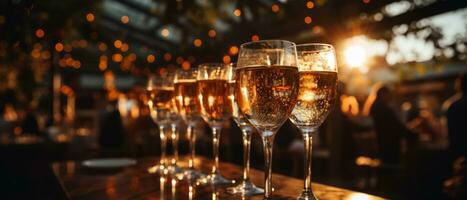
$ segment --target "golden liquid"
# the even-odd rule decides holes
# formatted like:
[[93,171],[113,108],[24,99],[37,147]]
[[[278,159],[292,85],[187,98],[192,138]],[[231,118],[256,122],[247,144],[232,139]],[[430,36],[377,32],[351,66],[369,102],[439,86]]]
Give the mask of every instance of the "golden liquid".
[[175,104],[179,113],[182,117],[182,118],[188,122],[194,119],[198,113],[198,111],[197,86],[196,80],[181,80],[174,84],[174,96]]
[[315,71],[304,71],[299,73],[300,75],[300,83],[298,101],[294,109],[290,118],[293,123],[299,127],[317,127],[323,123],[330,111],[334,106],[337,94],[336,95],[337,81],[337,72]]
[[299,82],[299,76],[297,67],[283,66],[254,66],[250,67],[237,68],[236,85],[235,90],[236,100],[240,109],[248,120],[254,126],[260,131],[266,130],[275,132],[288,118],[297,101]]
[[226,119],[231,116],[232,112],[232,102],[231,98],[233,95],[233,90],[230,89],[229,83],[225,80],[197,80],[198,88],[198,97],[200,108],[200,112],[202,116],[208,123],[213,124],[219,125]]
[[232,111],[232,117],[237,124],[240,128],[247,127],[251,127],[251,125],[248,121],[247,119],[241,111],[236,101],[235,100],[234,92],[235,88],[235,82],[230,82],[229,84],[232,91],[232,95],[229,97],[231,101]]
[[156,87],[148,91],[149,99],[152,102],[153,106],[160,108],[162,107],[166,107],[169,105],[173,95],[174,89],[173,87]]
[[160,125],[167,124],[170,120],[170,115],[173,92],[173,87],[155,87],[150,90],[146,91],[149,97],[149,101],[148,103],[150,111],[150,114],[153,120]]

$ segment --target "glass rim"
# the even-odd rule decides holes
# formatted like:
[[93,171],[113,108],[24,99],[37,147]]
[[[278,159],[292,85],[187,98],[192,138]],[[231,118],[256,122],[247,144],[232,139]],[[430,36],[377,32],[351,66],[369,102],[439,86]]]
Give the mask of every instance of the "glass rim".
[[[297,49],[297,53],[303,51],[317,52],[320,51],[328,51],[330,50],[335,51],[335,49],[333,45],[326,43],[305,43],[301,44],[298,44],[296,45]],[[300,49],[299,47],[305,48],[308,47],[326,47],[329,49],[325,49],[307,50],[306,49],[304,50]]]
[[240,48],[248,48],[245,46],[251,45],[257,43],[274,42],[281,42],[290,44],[292,46],[297,46],[296,43],[292,42],[292,41],[277,39],[267,39],[269,40],[264,40],[252,41],[244,43],[240,45]]
[[231,65],[232,65],[232,63],[228,63],[228,64],[220,62],[206,62],[208,63],[204,63],[198,64],[198,68],[197,66],[198,69],[202,67],[206,68],[207,67],[225,67]]

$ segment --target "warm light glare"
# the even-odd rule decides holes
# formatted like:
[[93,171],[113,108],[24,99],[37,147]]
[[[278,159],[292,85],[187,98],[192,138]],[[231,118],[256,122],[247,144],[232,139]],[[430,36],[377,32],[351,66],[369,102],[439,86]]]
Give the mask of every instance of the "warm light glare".
[[64,49],[64,47],[62,43],[56,43],[55,46],[55,50],[58,52],[62,52]]
[[123,44],[121,40],[115,40],[114,43],[115,48],[121,48],[122,44]]
[[151,54],[149,54],[146,59],[148,63],[153,63],[155,60],[155,56]]
[[308,16],[304,18],[304,22],[307,24],[310,24],[312,22],[312,18],[309,16]]
[[165,61],[170,61],[172,59],[172,55],[169,53],[165,53],[164,56],[163,55]]
[[121,62],[123,58],[123,56],[121,54],[117,53],[118,54],[113,54],[112,59],[114,62]]
[[277,4],[273,4],[271,7],[271,10],[276,13],[279,12],[280,8]]
[[210,29],[212,30],[209,30],[208,35],[209,37],[214,38],[216,35],[217,34],[215,30],[214,29]]
[[237,46],[231,46],[229,50],[229,54],[234,55],[236,55],[237,54],[239,50]]
[[93,22],[95,19],[95,17],[93,13],[88,13],[86,16],[86,20],[89,22]]
[[238,17],[241,16],[241,12],[242,13],[240,9],[235,9],[233,13],[234,13],[234,15]]
[[165,28],[161,30],[161,35],[164,37],[168,37],[170,35],[170,31],[166,28]]
[[202,40],[198,39],[195,39],[193,43],[195,47],[200,47],[202,44]]
[[231,62],[231,57],[228,55],[224,55],[223,57],[223,61],[226,65],[227,64]]
[[100,51],[106,51],[107,49],[107,45],[106,44],[101,42],[102,43],[99,43],[98,47]]
[[251,38],[252,41],[258,41],[260,39],[258,35],[253,35]]
[[358,46],[348,46],[344,51],[344,57],[345,61],[349,66],[354,68],[357,67],[363,67],[366,61],[366,53],[364,49],[362,47]]
[[121,21],[123,24],[127,24],[129,21],[129,17],[125,15],[121,17]]
[[127,43],[123,43],[120,49],[122,52],[125,52],[129,50],[129,45]]
[[35,33],[36,37],[40,38],[44,37],[45,33],[43,29],[39,28],[40,29],[37,29]]
[[192,64],[188,61],[184,61],[182,64],[182,69],[186,70],[190,69],[191,65]]

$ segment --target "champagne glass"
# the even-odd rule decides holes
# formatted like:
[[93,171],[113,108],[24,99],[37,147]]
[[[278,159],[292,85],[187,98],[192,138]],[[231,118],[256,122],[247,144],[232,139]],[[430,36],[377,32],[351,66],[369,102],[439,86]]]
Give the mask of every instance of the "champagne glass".
[[155,170],[150,170],[159,173],[167,173],[168,168],[169,164],[167,161],[166,149],[167,143],[167,135],[166,130],[170,124],[170,105],[173,94],[173,75],[165,73],[163,75],[150,77],[148,80],[147,89],[147,94],[149,98],[148,105],[150,110],[150,114],[153,121],[157,124],[159,128],[159,132],[161,143],[161,156],[159,165],[157,165]]
[[297,46],[299,77],[300,75],[300,83],[298,101],[289,119],[299,128],[304,140],[305,153],[304,162],[305,172],[304,189],[298,199],[310,200],[317,199],[312,192],[311,183],[312,142],[312,137],[326,118],[335,103],[337,83],[337,68],[334,49],[331,45],[325,44],[303,44]]
[[179,113],[178,108],[177,110],[175,96],[173,96],[170,103],[169,115],[170,127],[171,128],[170,137],[172,144],[173,156],[171,160],[171,166],[170,164],[169,170],[171,174],[180,174],[182,171],[182,169],[178,167],[177,163],[179,158],[178,150],[179,132],[178,125],[181,119]]
[[296,104],[299,85],[299,78],[296,55],[296,46],[293,42],[278,40],[265,40],[242,44],[240,49],[236,72],[236,77],[235,98],[241,111],[252,125],[256,128],[261,135],[263,143],[265,162],[265,188],[264,199],[272,199],[272,175],[271,171],[272,163],[272,152],[274,137],[277,131],[288,118]]
[[[239,126],[242,132],[243,154],[243,167],[242,182],[238,185],[234,187],[227,188],[227,192],[231,194],[240,194],[250,196],[264,193],[263,189],[256,186],[251,182],[249,177],[250,163],[250,154],[251,140],[251,136],[253,129],[252,125],[248,121],[240,110],[233,94],[230,98],[232,102],[231,104],[233,107],[232,111],[232,116],[237,125]],[[231,84],[235,84],[235,82],[231,82]]]
[[178,111],[183,120],[187,123],[187,139],[188,137],[190,155],[188,163],[188,168],[190,169],[184,171],[184,176],[191,180],[195,180],[202,176],[203,174],[195,169],[194,165],[195,155],[195,151],[196,137],[195,130],[197,121],[199,118],[199,109],[197,93],[197,85],[196,80],[198,71],[195,69],[191,69],[189,70],[179,70],[175,73],[174,82],[174,94],[175,104]]
[[233,89],[229,83],[232,79],[233,75],[232,66],[221,63],[207,63],[199,65],[197,77],[198,95],[201,115],[206,122],[208,123],[212,130],[213,138],[213,153],[214,165],[212,166],[212,170],[210,174],[200,179],[198,183],[202,184],[221,185],[234,183],[232,181],[225,178],[220,174],[218,167],[219,165],[219,149],[220,135],[224,122],[231,117],[232,111],[231,100],[228,98],[233,94]]

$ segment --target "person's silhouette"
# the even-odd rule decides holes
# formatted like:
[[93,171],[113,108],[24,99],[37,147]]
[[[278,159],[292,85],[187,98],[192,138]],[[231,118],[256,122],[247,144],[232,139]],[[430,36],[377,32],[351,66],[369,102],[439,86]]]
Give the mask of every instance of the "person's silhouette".
[[463,73],[459,78],[462,96],[458,100],[453,102],[449,107],[446,114],[449,139],[450,145],[450,149],[455,157],[462,156],[467,156],[467,94],[467,86],[466,73]]
[[394,109],[390,106],[393,96],[390,89],[386,86],[382,86],[376,90],[376,97],[373,103],[370,108],[369,113],[373,120],[375,129],[377,136],[378,150],[380,159],[385,163],[395,164],[399,163],[401,150],[401,140],[405,138],[410,138],[414,136],[414,135],[402,122],[397,115]]

